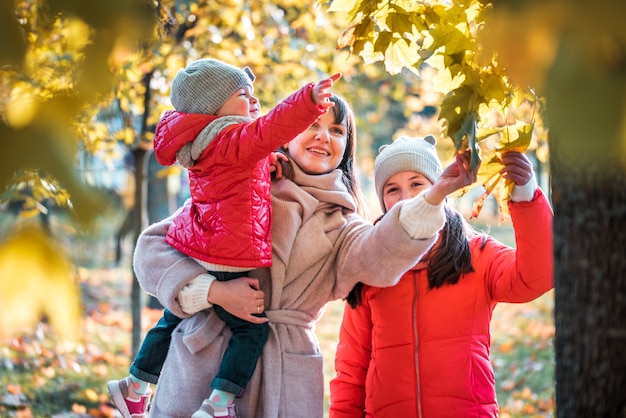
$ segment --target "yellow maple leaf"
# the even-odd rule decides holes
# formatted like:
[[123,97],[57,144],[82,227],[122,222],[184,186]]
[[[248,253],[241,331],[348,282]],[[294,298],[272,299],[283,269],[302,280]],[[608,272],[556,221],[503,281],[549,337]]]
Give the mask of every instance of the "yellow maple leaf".
[[[501,154],[508,151],[526,152],[531,142],[532,134],[532,124],[519,123],[515,126],[507,125],[501,128],[490,129],[488,138],[484,138],[482,142],[490,141],[488,146],[481,146],[482,162],[477,175],[477,184],[483,185],[485,191],[475,200],[470,220],[478,217],[488,196],[493,195],[496,201],[500,214],[500,221],[502,222],[509,217],[508,204],[514,183],[502,177],[500,173],[504,167],[501,161]],[[474,186],[470,186],[462,190],[460,194],[464,193]],[[493,141],[493,137],[500,138]]]

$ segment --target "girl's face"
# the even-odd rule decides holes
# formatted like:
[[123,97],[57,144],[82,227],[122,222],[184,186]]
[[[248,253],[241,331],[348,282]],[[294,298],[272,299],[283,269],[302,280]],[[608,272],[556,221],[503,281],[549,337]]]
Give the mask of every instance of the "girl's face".
[[345,120],[340,123],[336,123],[334,114],[331,108],[308,128],[292,140],[286,145],[291,159],[304,171],[309,174],[322,174],[327,173],[337,168],[342,160],[346,149],[347,139],[347,129],[345,124]]
[[253,91],[248,85],[236,91],[232,96],[231,95],[217,112],[217,116],[224,116],[229,115],[250,117],[254,119],[258,118],[260,114],[260,108],[258,100],[253,94]]
[[383,196],[383,202],[386,209],[388,212],[397,202],[417,196],[422,191],[432,186],[432,182],[420,173],[413,171],[403,171],[391,176],[384,185],[382,190]]

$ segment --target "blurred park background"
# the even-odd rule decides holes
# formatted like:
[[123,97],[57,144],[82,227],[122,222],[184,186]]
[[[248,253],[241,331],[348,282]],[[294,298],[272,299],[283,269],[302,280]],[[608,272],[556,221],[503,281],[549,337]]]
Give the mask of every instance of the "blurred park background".
[[[560,1],[550,1],[540,7],[532,2],[517,15],[500,14],[489,37],[479,38],[493,11],[490,3],[474,0],[463,2],[434,2],[301,1],[115,0],[95,3],[72,0],[14,0],[0,4],[0,139],[6,148],[0,157],[0,272],[0,417],[115,416],[106,396],[106,380],[124,376],[143,333],[160,317],[159,305],[140,290],[132,274],[131,257],[137,234],[148,224],[170,215],[187,197],[186,174],[180,167],[160,167],[150,151],[154,127],[163,111],[169,109],[169,84],[177,71],[196,58],[214,57],[242,67],[248,64],[256,74],[255,91],[265,111],[301,85],[340,71],[344,77],[333,88],[353,105],[357,121],[359,169],[372,220],[380,213],[372,186],[373,160],[380,145],[402,135],[436,134],[441,158],[447,162],[459,148],[470,147],[483,155],[491,168],[484,176],[477,186],[455,202],[476,227],[513,246],[514,239],[506,211],[504,181],[487,182],[497,166],[497,151],[511,147],[524,150],[532,158],[542,189],[550,191],[548,128],[543,92],[546,71],[556,56],[557,34],[565,19]],[[493,355],[502,417],[554,416],[554,295],[552,291],[531,304],[498,306],[492,328]],[[330,304],[317,329],[326,359],[326,382],[332,377],[333,356],[343,304],[339,301]],[[496,50],[507,68],[494,58],[481,59]],[[615,51],[616,44],[607,43],[607,55]]]

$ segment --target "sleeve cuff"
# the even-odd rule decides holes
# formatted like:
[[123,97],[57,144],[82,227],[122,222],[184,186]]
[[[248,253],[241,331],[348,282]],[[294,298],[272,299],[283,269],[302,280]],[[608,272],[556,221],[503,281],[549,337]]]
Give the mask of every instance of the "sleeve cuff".
[[445,212],[442,204],[435,206],[428,203],[424,197],[426,191],[423,191],[417,196],[402,203],[399,214],[399,221],[401,225],[412,239],[428,239],[435,235],[443,226],[445,222]]
[[515,185],[511,193],[511,200],[514,202],[530,202],[533,198],[535,194],[537,188],[537,184],[534,173],[531,178],[525,185],[521,186]]
[[183,311],[187,314],[192,315],[202,310],[207,309],[212,307],[212,304],[208,302],[208,294],[212,284],[216,279],[215,277],[207,273],[208,274],[201,274],[188,283],[178,294],[178,301]]

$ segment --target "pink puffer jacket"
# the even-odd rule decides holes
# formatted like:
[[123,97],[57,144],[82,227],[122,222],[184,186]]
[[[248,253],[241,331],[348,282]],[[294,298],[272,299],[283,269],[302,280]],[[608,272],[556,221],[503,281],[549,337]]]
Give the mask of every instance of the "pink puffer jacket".
[[260,267],[272,265],[270,176],[268,155],[308,128],[325,111],[311,100],[311,90],[315,84],[311,83],[294,93],[275,107],[266,115],[255,120],[234,116],[219,117],[212,115],[183,113],[169,110],[161,119],[155,133],[154,147],[157,160],[164,165],[171,165],[182,155],[178,152],[185,146],[192,159],[189,169],[189,179],[192,205],[187,205],[169,229],[166,241],[175,248],[187,255],[214,264],[241,267]]

